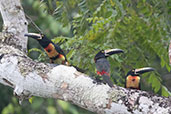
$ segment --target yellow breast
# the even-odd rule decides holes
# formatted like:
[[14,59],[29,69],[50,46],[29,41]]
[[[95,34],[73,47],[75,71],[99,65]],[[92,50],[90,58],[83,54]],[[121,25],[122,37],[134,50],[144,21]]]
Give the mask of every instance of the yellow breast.
[[44,49],[46,53],[47,53],[50,58],[53,57],[57,56],[58,54],[58,53],[55,48],[55,46],[51,43]]
[[140,77],[138,76],[128,76],[126,80],[126,88],[139,88],[140,81]]

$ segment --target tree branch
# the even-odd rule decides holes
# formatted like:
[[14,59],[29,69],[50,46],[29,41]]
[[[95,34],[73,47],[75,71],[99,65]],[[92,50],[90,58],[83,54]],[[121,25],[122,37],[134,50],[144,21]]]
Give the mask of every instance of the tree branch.
[[10,45],[16,46],[18,48],[23,49],[21,50],[26,51],[27,49],[27,38],[25,37],[24,36],[25,33],[28,33],[27,25],[27,21],[26,21],[22,6],[21,7],[20,0],[0,0],[0,10],[3,20],[3,24],[4,24],[3,28],[3,32],[5,33],[9,33],[14,36],[12,37],[13,38],[9,37],[8,38],[10,39],[5,39],[4,41]]
[[153,96],[148,93],[143,91],[133,90],[129,90],[119,87],[111,88],[107,85],[101,84],[103,85],[97,85],[93,83],[93,80],[84,74],[78,72],[75,68],[62,65],[57,65],[59,66],[54,67],[48,64],[40,63],[33,61],[29,58],[22,52],[8,45],[0,44],[0,54],[4,55],[0,61],[0,83],[10,86],[14,88],[14,93],[21,99],[27,98],[32,95],[47,98],[54,98],[72,102],[73,103],[88,110],[99,113],[132,113],[130,112],[139,113],[171,113],[171,99],[162,97]]

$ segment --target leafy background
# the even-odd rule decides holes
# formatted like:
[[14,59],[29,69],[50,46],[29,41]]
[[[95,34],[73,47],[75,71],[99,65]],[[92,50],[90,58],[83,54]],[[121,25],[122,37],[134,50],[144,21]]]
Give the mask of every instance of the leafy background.
[[[94,76],[95,72],[95,67],[93,58],[98,51],[103,49],[118,48],[123,49],[126,53],[111,56],[109,59],[111,66],[111,78],[116,85],[124,86],[125,78],[126,73],[131,69],[149,66],[155,68],[156,72],[147,73],[142,75],[142,81],[141,85],[143,90],[155,93],[166,97],[171,95],[171,83],[169,83],[171,80],[171,66],[169,65],[168,50],[169,41],[171,40],[171,0],[143,0],[139,1],[135,0],[27,0],[22,0],[22,5],[24,8],[26,15],[30,17],[40,28],[44,34],[45,34],[56,43],[60,45],[67,55],[69,62],[83,69],[87,70],[87,74]],[[25,100],[20,107],[18,103],[18,99],[12,95],[12,89],[0,85],[1,94],[0,95],[0,112],[3,114],[19,114],[21,113],[30,114],[83,114],[92,113],[67,102],[53,99],[46,99],[35,97],[33,97],[32,104]],[[49,62],[49,61],[45,53],[38,43],[34,39],[29,39],[28,50],[29,48],[28,54],[32,59],[44,62]],[[29,26],[29,32],[39,32],[31,23],[31,22],[28,18]],[[2,20],[1,18],[0,23],[2,26]]]

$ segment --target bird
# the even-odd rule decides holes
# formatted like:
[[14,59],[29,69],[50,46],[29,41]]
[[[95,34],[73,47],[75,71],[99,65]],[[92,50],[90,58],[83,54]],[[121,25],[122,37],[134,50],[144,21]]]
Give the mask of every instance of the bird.
[[60,46],[56,44],[56,45],[49,39],[45,36],[47,35],[36,33],[27,33],[25,34],[24,35],[24,36],[30,37],[37,40],[39,43],[44,49],[48,56],[50,60],[50,63],[55,64],[64,64],[62,65],[72,66],[76,68],[76,70],[82,73],[84,73],[87,71],[76,66],[69,63],[64,52],[63,51],[60,47]]
[[69,64],[67,60],[66,56],[62,49],[57,45],[54,44],[51,40],[46,37],[47,36],[43,34],[33,33],[26,33],[25,36],[30,37],[37,40],[39,43],[44,49],[48,56],[50,60],[50,63],[61,64],[67,65]]
[[96,80],[98,82],[103,82],[105,84],[107,83],[110,87],[114,87],[114,86],[111,80],[110,79],[110,65],[107,59],[107,57],[108,57],[114,54],[123,53],[124,51],[120,49],[110,49],[106,50],[102,50],[97,53],[94,58],[95,63],[96,67],[96,71],[97,75]]
[[140,90],[141,88],[140,82],[141,80],[140,75],[147,72],[154,71],[155,69],[151,67],[145,67],[143,68],[133,69],[128,72],[125,79],[125,88],[135,89]]

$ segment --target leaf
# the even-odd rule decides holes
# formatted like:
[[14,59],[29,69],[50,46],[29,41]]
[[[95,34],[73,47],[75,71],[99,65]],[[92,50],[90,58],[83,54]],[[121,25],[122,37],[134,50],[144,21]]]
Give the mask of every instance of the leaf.
[[166,67],[169,73],[171,70],[171,66],[167,64],[166,63]]
[[171,96],[171,94],[165,86],[162,86],[162,96],[166,96],[165,97]]
[[33,51],[35,51],[40,53],[44,56],[46,56],[44,52],[40,49],[36,48],[31,48],[33,49],[28,50],[28,54],[32,52]]
[[160,62],[162,69],[165,65],[165,62],[163,58],[161,58],[161,64]]
[[161,85],[159,81],[156,81],[155,84],[154,92],[157,93],[160,89]]
[[153,73],[150,75],[149,82],[152,83],[152,88],[153,88],[155,93],[156,93],[160,90],[161,86],[161,84],[157,77],[153,74],[155,73]]
[[30,104],[32,104],[34,97],[32,97],[30,98],[29,99]]
[[67,58],[71,59],[70,58],[74,55],[75,52],[76,51],[72,49],[72,51],[71,49],[67,55],[66,54]]

